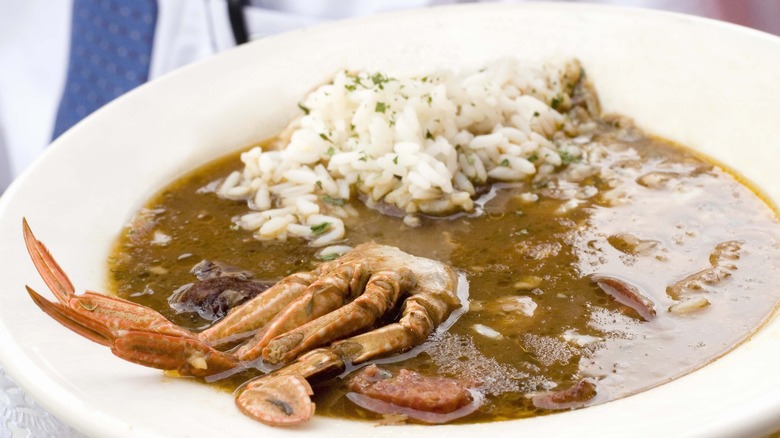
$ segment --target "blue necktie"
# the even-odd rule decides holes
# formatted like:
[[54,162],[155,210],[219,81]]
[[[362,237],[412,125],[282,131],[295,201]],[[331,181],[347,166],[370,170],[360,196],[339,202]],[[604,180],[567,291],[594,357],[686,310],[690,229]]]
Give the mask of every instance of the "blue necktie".
[[147,81],[157,14],[157,0],[73,0],[71,42],[66,82],[55,123],[53,139],[83,118],[115,98]]

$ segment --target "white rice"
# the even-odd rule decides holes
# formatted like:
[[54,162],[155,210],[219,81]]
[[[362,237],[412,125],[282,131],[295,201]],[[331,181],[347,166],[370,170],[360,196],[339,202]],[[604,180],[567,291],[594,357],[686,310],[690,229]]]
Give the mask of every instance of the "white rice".
[[259,239],[285,239],[292,235],[308,239],[313,246],[330,245],[344,238],[344,219],[355,213],[346,202],[357,195],[370,206],[383,203],[394,207],[409,218],[418,213],[437,215],[474,210],[477,187],[490,182],[523,182],[540,173],[551,173],[563,164],[562,156],[579,157],[582,153],[574,141],[560,147],[553,143],[553,136],[563,129],[566,118],[558,110],[567,110],[571,103],[572,87],[580,78],[580,64],[574,59],[556,60],[539,67],[508,59],[493,63],[481,69],[461,74],[442,72],[422,77],[392,77],[383,73],[339,72],[332,83],[321,86],[305,98],[300,105],[305,114],[295,120],[280,137],[276,149],[266,150],[257,147],[241,155],[245,168],[230,174],[216,191],[220,197],[246,201],[253,211],[237,219],[236,223]]

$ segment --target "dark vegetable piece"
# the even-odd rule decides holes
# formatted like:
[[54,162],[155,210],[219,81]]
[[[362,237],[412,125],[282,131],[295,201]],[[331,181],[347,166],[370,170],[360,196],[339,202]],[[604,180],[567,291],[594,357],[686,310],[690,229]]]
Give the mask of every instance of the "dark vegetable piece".
[[594,398],[597,394],[597,389],[596,384],[589,380],[583,379],[567,389],[533,397],[532,404],[538,408],[552,410],[574,409],[586,406],[590,400]]
[[253,279],[251,273],[226,265],[203,260],[192,268],[191,272],[195,275],[198,281],[183,285],[170,296],[168,300],[170,307],[179,313],[190,312],[197,312],[202,318],[214,321],[221,318],[227,314],[229,310],[253,298],[270,287],[275,282],[257,280]]
[[687,276],[667,287],[666,293],[673,299],[678,301],[683,299],[688,296],[708,291],[708,286],[713,286],[731,277],[733,271],[737,269],[737,263],[740,257],[740,252],[743,242],[739,241],[725,241],[717,244],[709,257],[710,267]]

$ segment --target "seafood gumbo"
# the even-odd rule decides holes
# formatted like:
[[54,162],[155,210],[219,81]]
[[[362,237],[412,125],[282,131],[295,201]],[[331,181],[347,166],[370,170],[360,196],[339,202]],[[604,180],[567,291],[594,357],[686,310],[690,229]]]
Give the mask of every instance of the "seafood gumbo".
[[[560,213],[562,190],[554,187],[529,188],[541,198],[529,204],[521,196],[529,187],[502,187],[478,217],[426,218],[420,227],[408,227],[400,218],[388,216],[354,201],[359,214],[348,226],[350,244],[377,242],[396,246],[409,253],[445,262],[467,275],[469,286],[468,310],[446,332],[434,334],[422,347],[381,367],[484,383],[478,388],[487,398],[482,407],[460,421],[487,421],[527,417],[623,397],[663,383],[701,367],[736,346],[767,319],[779,298],[771,287],[778,279],[778,226],[773,210],[732,175],[679,146],[640,133],[634,128],[601,121],[596,139],[609,145],[609,163],[626,192],[626,201],[618,206],[599,198],[587,200],[576,209]],[[318,249],[296,240],[260,242],[235,227],[232,220],[245,206],[199,192],[201,188],[240,165],[232,155],[181,179],[152,200],[142,215],[171,238],[165,245],[138,245],[139,238],[150,239],[153,232],[131,227],[122,238],[111,261],[111,276],[119,295],[159,310],[178,325],[200,331],[212,323],[198,314],[219,311],[219,304],[180,313],[169,306],[170,293],[198,280],[190,270],[205,258],[252,273],[257,280],[271,282],[295,272],[309,270],[322,263],[316,256]],[[349,379],[336,378],[313,386],[318,414],[358,418],[382,418],[348,401]],[[618,302],[591,278],[596,274],[617,278],[634,285],[655,303],[656,316],[647,321],[637,309]],[[573,387],[583,380],[595,382],[595,394],[586,400],[535,406],[535,396]],[[708,306],[686,312],[669,311],[678,303],[670,293],[706,298]],[[690,278],[698,274],[708,275],[722,257],[732,266],[720,280]],[[719,250],[725,245],[733,246],[725,258]],[[595,179],[581,184],[609,184]],[[239,385],[241,377],[226,385]]]
[[[402,80],[381,73],[344,73],[300,103],[302,114],[279,137],[205,165],[172,183],[147,203],[122,233],[109,260],[110,290],[120,297],[155,310],[127,307],[155,323],[135,340],[106,327],[115,322],[86,316],[91,305],[54,305],[31,291],[40,307],[80,334],[111,346],[120,357],[197,378],[237,393],[237,404],[246,414],[271,425],[297,424],[317,414],[392,424],[480,422],[517,419],[599,404],[655,387],[706,365],[745,340],[771,316],[778,302],[780,232],[776,212],[735,174],[699,154],[640,130],[626,117],[600,113],[597,97],[578,62],[568,60],[540,72],[501,65],[484,68],[460,82],[444,74]],[[63,276],[40,243],[28,233],[28,244],[41,274],[61,285]],[[298,291],[293,304],[266,311],[280,291]],[[322,108],[353,105],[344,124]],[[245,328],[243,316],[264,305],[263,320]],[[327,310],[311,297],[329,294]],[[452,124],[441,115],[452,110]],[[385,141],[387,150],[370,149]]]

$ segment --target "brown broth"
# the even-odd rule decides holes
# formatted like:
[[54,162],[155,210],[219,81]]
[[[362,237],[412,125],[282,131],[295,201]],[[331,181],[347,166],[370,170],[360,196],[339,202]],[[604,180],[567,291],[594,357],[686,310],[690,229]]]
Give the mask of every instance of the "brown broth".
[[[599,194],[579,200],[577,207],[562,212],[562,191],[550,186],[522,185],[500,188],[484,208],[484,214],[443,219],[423,218],[420,228],[407,227],[400,218],[386,216],[353,201],[360,215],[346,223],[348,245],[371,241],[396,246],[407,252],[449,263],[468,276],[471,308],[445,333],[436,333],[426,344],[397,360],[393,366],[487,383],[479,387],[488,400],[478,411],[460,422],[477,422],[519,418],[549,413],[533,407],[528,396],[567,387],[587,376],[598,380],[598,395],[588,403],[596,404],[635,393],[691,372],[723,354],[748,337],[767,319],[778,302],[780,229],[775,213],[757,196],[728,173],[691,152],[655,137],[624,135],[626,131],[604,123],[596,140],[606,145],[607,153],[601,164],[614,175],[610,182],[597,175],[583,179],[579,186],[595,186]],[[247,211],[243,203],[224,200],[198,190],[241,166],[236,154],[216,161],[174,182],[148,203],[154,229],[172,237],[167,245],[149,245],[152,227],[142,234],[136,225],[120,237],[109,265],[116,294],[153,308],[183,327],[198,331],[211,324],[195,314],[177,314],[168,307],[167,298],[177,288],[194,280],[190,268],[205,258],[251,271],[260,279],[276,280],[293,272],[312,269],[318,262],[314,257],[316,250],[300,240],[259,242],[233,225],[232,218]],[[668,285],[710,266],[710,256],[717,244],[728,241],[742,242],[729,278],[695,292],[707,297],[711,305],[684,315],[667,311],[675,303],[666,292]],[[630,280],[654,301],[658,316],[647,323],[633,310],[616,302],[586,277],[594,272]],[[342,378],[337,378],[314,386],[318,414],[352,418],[381,418],[348,402]],[[503,310],[496,299],[526,295],[537,305],[532,317]],[[485,336],[475,328],[478,323],[502,334],[498,339]],[[524,202],[518,194],[529,191],[540,195],[539,202]],[[653,171],[661,178],[642,179]]]

